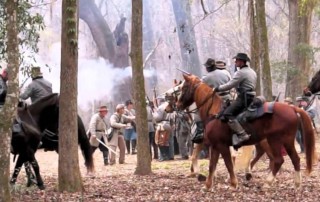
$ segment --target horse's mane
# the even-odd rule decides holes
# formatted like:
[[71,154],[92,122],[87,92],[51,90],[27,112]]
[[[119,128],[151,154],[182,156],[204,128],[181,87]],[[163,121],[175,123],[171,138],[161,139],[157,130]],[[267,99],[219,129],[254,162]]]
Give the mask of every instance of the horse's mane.
[[36,101],[35,103],[31,104],[28,108],[31,114],[38,114],[42,112],[42,110],[49,106],[54,106],[54,105],[58,106],[59,104],[59,95],[57,93],[53,93]]

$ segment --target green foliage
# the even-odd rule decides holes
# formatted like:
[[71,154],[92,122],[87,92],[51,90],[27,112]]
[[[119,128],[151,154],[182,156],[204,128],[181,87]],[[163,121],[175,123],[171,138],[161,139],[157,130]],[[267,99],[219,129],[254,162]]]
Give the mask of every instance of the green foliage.
[[295,51],[304,56],[309,60],[310,60],[311,64],[316,64],[315,55],[317,53],[320,51],[320,48],[319,47],[315,47],[308,45],[310,44],[303,43],[299,43],[297,46],[296,44]]
[[278,83],[282,83],[285,82],[286,78],[287,68],[290,74],[294,73],[293,71],[288,68],[287,61],[283,60],[285,61],[275,61],[271,63],[272,75],[273,80]]
[[[37,45],[40,37],[39,35],[39,31],[44,29],[44,24],[43,17],[38,13],[31,13],[33,5],[30,1],[20,0],[16,1],[17,7],[17,19],[18,25],[20,58],[20,63],[22,67],[21,70],[24,71],[30,69],[30,65],[25,61],[26,57],[23,57],[23,53],[28,51],[30,56],[26,56],[30,59],[28,61],[32,60],[35,61],[34,56],[39,50]],[[7,49],[5,41],[7,37],[6,25],[6,20],[7,16],[5,10],[5,4],[6,0],[1,0],[0,3],[0,60],[4,60],[7,61]]]

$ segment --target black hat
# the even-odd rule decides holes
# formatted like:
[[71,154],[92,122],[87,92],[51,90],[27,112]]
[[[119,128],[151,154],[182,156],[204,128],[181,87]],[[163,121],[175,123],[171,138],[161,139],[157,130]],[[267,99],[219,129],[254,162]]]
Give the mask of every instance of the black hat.
[[250,63],[250,58],[246,55],[248,54],[242,53],[238,53],[237,55],[233,57],[233,59],[237,59],[245,61],[249,61]]
[[125,106],[127,106],[131,104],[132,104],[134,103],[130,100],[128,100],[125,102]]
[[216,66],[215,65],[215,60],[211,58],[208,58],[206,62],[207,63],[202,64],[206,67]]

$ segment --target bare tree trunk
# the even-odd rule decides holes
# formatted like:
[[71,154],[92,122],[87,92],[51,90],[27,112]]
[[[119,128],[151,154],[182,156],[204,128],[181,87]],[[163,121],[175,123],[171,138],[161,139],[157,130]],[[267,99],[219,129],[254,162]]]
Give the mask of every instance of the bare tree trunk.
[[[151,5],[150,0],[143,0],[143,14],[144,12],[143,18],[143,22],[144,26],[143,31],[143,57],[145,62],[147,55],[151,53],[155,47],[155,40],[153,32],[153,25],[151,21],[152,17],[150,10],[152,9]],[[157,73],[155,73],[151,78],[147,79],[146,84],[147,82],[147,89],[149,88],[151,93],[152,88],[158,85],[158,82]],[[150,69],[156,72],[157,71],[157,63],[155,59],[155,54],[150,57],[150,58],[147,64],[149,64],[144,67],[146,69]]]
[[311,24],[312,12],[314,8],[314,1],[307,1],[303,3],[301,0],[288,0],[289,10],[289,37],[288,56],[288,60],[286,90],[286,96],[296,97],[301,94],[303,87],[307,84],[308,80],[308,76],[310,71],[310,60],[309,60],[306,52],[304,51],[305,47],[310,46],[310,36]]
[[193,28],[190,26],[192,25],[190,3],[189,1],[182,1],[172,0],[173,9],[175,16],[177,26],[176,28],[179,38],[180,48],[182,61],[182,65],[183,69],[189,72],[198,76],[201,76],[201,67],[198,52],[197,45]]
[[251,51],[251,59],[250,63],[252,68],[256,71],[258,77],[257,78],[257,83],[256,90],[257,94],[261,95],[261,78],[260,63],[260,59],[259,55],[260,45],[259,41],[258,32],[256,10],[254,3],[254,0],[249,0],[248,3],[249,4],[248,7],[250,19],[250,37],[251,47],[250,45]]
[[135,107],[137,111],[136,116],[137,129],[138,139],[138,147],[137,166],[134,174],[145,175],[151,173],[151,157],[149,149],[149,140],[147,124],[147,114],[145,98],[145,92],[143,70],[143,55],[142,46],[143,38],[142,27],[143,5],[142,0],[132,0],[132,20],[131,47],[132,47],[130,55],[132,63],[133,79],[134,98],[135,102]]
[[115,50],[115,42],[112,31],[111,30],[106,22],[103,17],[100,11],[93,0],[79,0],[80,18],[86,22],[90,29],[94,40],[99,50],[101,56],[108,60],[112,63],[114,63],[114,59],[116,51]]
[[64,0],[62,6],[62,18],[61,45],[61,77],[59,111],[59,191],[78,192],[83,190],[83,186],[79,168],[78,151],[78,133],[77,110],[77,84],[78,62],[78,0]]
[[267,100],[272,100],[272,84],[270,66],[269,56],[268,33],[266,22],[265,9],[265,0],[259,0],[261,1],[256,1],[256,9],[258,26],[259,44],[259,48],[260,64],[260,68],[262,71],[261,78],[262,76],[262,92],[261,94],[265,96]]
[[249,0],[249,4],[250,26],[251,54],[251,64],[256,71],[258,76],[257,83],[257,94],[261,94],[265,96],[267,100],[272,100],[272,86],[270,66],[269,58],[268,45],[268,36],[265,17],[265,1],[259,1]]
[[19,78],[19,55],[18,42],[17,19],[17,1],[13,0],[7,0],[5,4],[6,15],[7,43],[8,65],[8,71],[10,80],[8,82],[8,91],[5,103],[3,107],[0,111],[0,135],[1,139],[0,144],[0,201],[4,201],[8,202],[12,201],[11,196],[9,184],[10,166],[10,158],[11,132],[11,128],[14,118],[16,114],[19,94],[19,82],[18,84]]

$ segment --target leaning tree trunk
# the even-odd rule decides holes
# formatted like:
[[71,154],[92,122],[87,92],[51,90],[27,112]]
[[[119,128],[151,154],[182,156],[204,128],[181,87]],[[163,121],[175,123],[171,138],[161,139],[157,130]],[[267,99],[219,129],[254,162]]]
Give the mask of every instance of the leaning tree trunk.
[[100,11],[93,0],[79,0],[80,18],[86,22],[90,29],[94,40],[99,50],[101,56],[108,60],[112,63],[114,63],[114,58],[116,53],[115,46],[115,41],[113,35],[110,28],[109,27]]
[[83,190],[83,186],[79,167],[78,152],[78,133],[77,110],[77,85],[78,63],[78,23],[79,25],[78,16],[78,0],[63,0],[62,9],[61,50],[61,77],[59,109],[59,185],[59,191],[78,192]]
[[143,43],[142,23],[143,5],[142,0],[132,0],[132,31],[131,35],[132,39],[131,44],[131,51],[130,55],[132,63],[133,86],[134,92],[135,107],[137,111],[136,116],[137,129],[138,139],[138,146],[137,166],[134,174],[146,175],[151,173],[151,156],[149,148],[149,139],[147,123],[147,114],[145,98],[145,92],[143,70],[143,60],[142,41]]
[[17,22],[17,2],[14,0],[7,0],[5,4],[6,14],[7,43],[8,67],[9,78],[8,85],[8,90],[6,100],[2,110],[0,110],[0,139],[1,137],[0,146],[0,201],[11,201],[11,197],[9,184],[10,166],[10,158],[11,132],[11,128],[17,109],[19,93],[19,56]]
[[310,62],[307,55],[305,48],[310,45],[310,36],[311,24],[312,12],[314,8],[314,1],[288,0],[289,10],[289,37],[288,56],[288,60],[286,88],[286,96],[295,97],[301,95],[303,88],[307,85],[308,81],[308,76],[310,72]]
[[179,38],[180,48],[182,63],[182,68],[187,71],[198,76],[201,76],[201,68],[195,36],[194,30],[192,26],[190,3],[189,1],[182,1],[172,0],[173,9],[177,25],[176,30],[178,34]]

